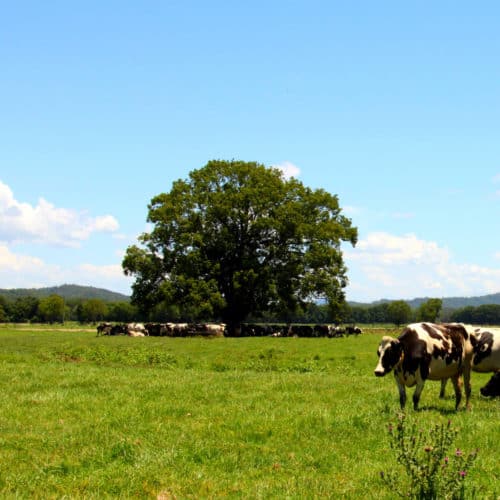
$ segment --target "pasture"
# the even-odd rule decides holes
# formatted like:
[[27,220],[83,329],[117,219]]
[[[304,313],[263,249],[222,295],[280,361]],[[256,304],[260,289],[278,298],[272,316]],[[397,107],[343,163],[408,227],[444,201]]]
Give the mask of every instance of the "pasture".
[[[158,338],[96,337],[95,329],[79,330],[1,327],[0,334],[0,498],[223,498],[395,498],[380,480],[379,472],[397,468],[395,453],[389,448],[387,427],[397,419],[399,401],[393,375],[378,380],[373,374],[378,342],[383,334],[398,334],[393,330],[367,330],[362,335],[340,338]],[[467,478],[467,489],[475,488],[476,498],[500,498],[498,458],[500,401],[481,398],[478,388],[485,384],[490,374],[472,374],[472,410],[455,412],[452,387],[443,401],[438,398],[439,382],[427,382],[422,394],[420,411],[414,412],[409,402],[406,419],[422,428],[450,420],[460,431],[454,444],[467,452],[479,448],[477,459]]]

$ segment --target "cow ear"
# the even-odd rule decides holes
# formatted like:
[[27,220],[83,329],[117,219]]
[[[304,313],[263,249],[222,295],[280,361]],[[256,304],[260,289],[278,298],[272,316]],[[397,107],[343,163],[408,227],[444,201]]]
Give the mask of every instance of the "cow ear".
[[469,335],[471,344],[474,348],[477,345],[478,341],[478,339],[474,336],[476,335],[471,334]]

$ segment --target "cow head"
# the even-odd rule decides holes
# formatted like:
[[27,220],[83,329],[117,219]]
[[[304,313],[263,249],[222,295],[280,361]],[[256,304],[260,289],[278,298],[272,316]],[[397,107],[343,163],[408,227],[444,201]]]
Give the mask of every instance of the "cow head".
[[491,378],[485,386],[480,389],[481,394],[486,397],[496,397],[500,396],[500,372],[496,372]]
[[379,359],[378,363],[374,371],[374,374],[379,377],[384,376],[392,370],[400,360],[402,355],[402,346],[399,340],[393,338],[388,336],[384,336],[381,341],[377,352]]

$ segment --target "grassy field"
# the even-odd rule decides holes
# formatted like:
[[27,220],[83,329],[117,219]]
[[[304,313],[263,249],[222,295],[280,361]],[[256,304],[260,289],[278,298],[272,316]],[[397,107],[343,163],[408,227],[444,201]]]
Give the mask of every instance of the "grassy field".
[[[151,338],[95,337],[95,330],[36,329],[3,327],[0,331],[0,498],[223,498],[395,498],[381,481],[379,473],[399,468],[394,453],[389,447],[387,425],[396,421],[399,406],[397,391],[392,375],[381,380],[373,376],[378,341],[387,330],[369,331],[357,337],[331,339],[269,338]],[[498,499],[500,494],[498,457],[500,401],[481,398],[478,390],[490,377],[486,374],[473,374],[473,410],[455,412],[451,386],[446,400],[438,399],[439,383],[428,382],[421,397],[421,412],[407,408],[407,420],[424,429],[449,419],[459,431],[455,446],[469,452],[479,447],[478,457],[467,479],[467,488],[475,488],[477,498]]]

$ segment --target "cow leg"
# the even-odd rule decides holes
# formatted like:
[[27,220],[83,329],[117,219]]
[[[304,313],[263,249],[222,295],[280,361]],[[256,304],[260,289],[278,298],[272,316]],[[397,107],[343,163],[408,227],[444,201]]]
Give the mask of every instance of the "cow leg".
[[404,409],[406,402],[406,390],[404,384],[402,384],[396,377],[396,382],[398,389],[399,393],[400,405],[401,409]]
[[420,374],[420,373],[419,369],[416,374],[416,381],[417,379],[415,391],[413,395],[413,400],[414,410],[418,410],[418,406],[420,398],[424,385],[425,381],[422,378]]
[[456,401],[455,408],[457,410],[461,401],[462,395],[460,374],[457,374],[452,377],[452,380],[455,392],[455,397]]
[[439,395],[439,396],[442,400],[445,396],[445,390],[447,382],[447,380],[446,378],[441,380],[441,387]]
[[466,404],[466,409],[469,410],[471,409],[470,403],[471,389],[470,377],[471,373],[471,367],[466,365],[463,372],[463,380],[465,388]]

